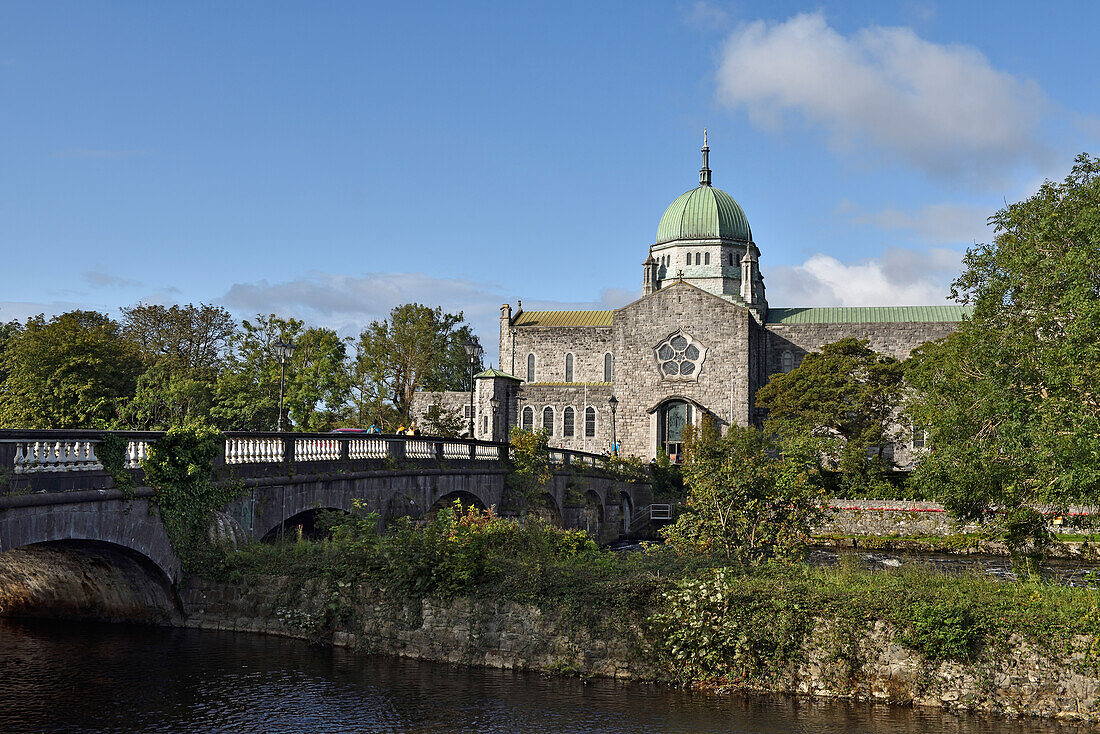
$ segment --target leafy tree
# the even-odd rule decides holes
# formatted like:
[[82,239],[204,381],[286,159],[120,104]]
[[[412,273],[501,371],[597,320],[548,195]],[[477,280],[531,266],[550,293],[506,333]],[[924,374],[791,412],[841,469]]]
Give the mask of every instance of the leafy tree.
[[147,429],[161,429],[194,421],[209,422],[214,402],[214,392],[218,377],[225,364],[230,346],[238,328],[234,319],[224,308],[206,305],[166,306],[155,304],[140,304],[123,309],[123,334],[138,347],[146,367],[138,382],[135,396],[122,411],[123,420],[131,426]]
[[13,320],[5,323],[0,323],[0,394],[4,389],[4,385],[7,378],[7,371],[4,362],[3,356],[11,340],[15,338],[20,332],[23,326],[17,321]]
[[348,392],[345,344],[334,331],[316,327],[306,329],[302,320],[283,319],[271,314],[242,322],[242,330],[234,341],[233,355],[228,369],[221,374],[215,388],[217,404],[213,411],[218,423],[228,430],[271,431],[277,426],[279,397],[280,365],[274,346],[279,341],[295,343],[295,351],[285,366],[284,408],[288,415],[288,425],[303,431],[325,430],[335,424],[344,407]]
[[755,564],[771,558],[798,558],[814,522],[820,517],[825,495],[812,461],[805,455],[788,449],[784,454],[769,436],[754,428],[731,426],[723,437],[708,419],[699,430],[689,429],[686,438],[683,474],[688,493],[684,512],[663,533],[672,546],[684,552],[721,556],[746,564]]
[[807,355],[799,367],[786,374],[776,375],[757,392],[757,406],[768,410],[766,430],[790,440],[816,441],[829,468],[838,471],[839,491],[866,495],[885,489],[885,477],[892,467],[886,460],[885,447],[896,439],[896,409],[902,398],[904,369],[896,359],[873,352],[865,339],[847,338],[823,346],[821,350]]
[[973,306],[973,318],[963,322],[957,332],[941,342],[924,346],[910,361],[906,376],[916,393],[907,410],[915,422],[929,427],[931,451],[915,472],[913,481],[935,493],[958,518],[991,523],[1029,570],[1049,540],[1040,507],[1063,511],[1070,503],[1100,503],[1100,331],[1100,160],[1082,154],[1063,183],[1046,182],[1032,198],[1007,206],[992,217],[994,241],[971,248],[964,259],[964,272],[951,288],[954,299]]
[[543,430],[532,432],[514,426],[510,433],[510,458],[512,467],[507,479],[507,490],[502,500],[502,512],[519,513],[525,509],[537,505],[542,493],[553,477],[547,433]]
[[454,437],[460,436],[468,427],[467,422],[459,411],[448,409],[437,400],[428,406],[423,417],[423,424],[424,432],[431,435]]
[[97,428],[115,425],[120,405],[132,394],[141,367],[137,351],[131,342],[123,337],[118,323],[100,312],[76,310],[46,320],[43,314],[29,319],[23,328],[8,339],[2,358],[7,377],[0,395],[0,425],[11,428]]
[[[401,420],[409,422],[413,396],[417,390],[469,390],[470,364],[463,345],[474,336],[471,328],[463,323],[463,313],[451,314],[416,303],[395,306],[388,320],[375,321],[359,335],[354,373],[360,395],[375,396],[392,405]],[[479,357],[474,369],[480,371],[483,365]]]

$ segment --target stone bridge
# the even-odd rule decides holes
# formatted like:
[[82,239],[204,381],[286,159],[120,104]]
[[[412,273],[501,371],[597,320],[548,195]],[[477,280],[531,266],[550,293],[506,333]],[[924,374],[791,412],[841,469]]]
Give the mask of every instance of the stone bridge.
[[[370,434],[228,433],[213,469],[215,482],[238,484],[242,490],[221,519],[249,537],[264,540],[286,532],[310,532],[319,510],[351,511],[356,500],[364,511],[377,512],[382,524],[398,515],[419,518],[457,499],[483,508],[500,507],[509,466],[509,444],[448,438]],[[64,550],[85,554],[99,550],[116,559],[120,553],[135,563],[160,573],[171,588],[180,580],[180,565],[151,500],[156,490],[146,486],[140,463],[161,433],[117,432],[128,440],[125,464],[136,488],[133,500],[125,497],[95,453],[104,431],[0,431],[0,561],[6,552],[22,548]],[[632,512],[650,503],[650,486],[619,481],[606,472],[605,457],[567,450],[551,450],[554,475],[542,499],[540,511],[562,527],[587,529],[603,542],[614,540],[630,523]]]

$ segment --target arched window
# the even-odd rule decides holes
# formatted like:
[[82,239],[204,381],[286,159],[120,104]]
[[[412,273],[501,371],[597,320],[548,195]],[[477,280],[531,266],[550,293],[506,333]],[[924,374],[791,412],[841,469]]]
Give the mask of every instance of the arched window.
[[483,435],[488,434],[489,430],[489,424],[488,419],[489,421],[488,415],[482,415],[482,431]]
[[565,357],[565,382],[569,383],[573,382],[573,372],[574,358],[572,354],[567,354]]
[[704,264],[706,265],[710,265],[710,253],[708,252],[704,254]]
[[612,370],[612,357],[611,353],[605,353],[604,358],[604,382],[612,382],[613,375]]
[[527,358],[527,382],[535,382],[535,355],[531,352]]
[[729,263],[730,267],[735,265],[734,258],[734,254],[730,252],[729,257]]
[[565,437],[570,437],[574,436],[574,427],[575,413],[573,407],[565,407],[563,413],[563,430],[562,435]]
[[594,437],[596,429],[596,409],[590,406],[585,409],[585,437]]
[[793,370],[794,362],[793,354],[788,350],[784,350],[781,354],[781,371],[784,373],[788,373]]
[[700,265],[701,263],[701,256],[699,252],[695,252],[695,265]]
[[524,431],[533,431],[533,410],[529,405],[523,409],[522,413],[521,426]]
[[554,412],[552,407],[546,406],[542,413],[542,427],[548,436],[553,436],[554,434],[553,427],[554,429]]

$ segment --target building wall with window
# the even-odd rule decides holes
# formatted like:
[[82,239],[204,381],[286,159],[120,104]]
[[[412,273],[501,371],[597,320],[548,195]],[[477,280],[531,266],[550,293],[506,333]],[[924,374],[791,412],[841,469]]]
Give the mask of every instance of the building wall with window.
[[[515,364],[513,369],[509,340],[509,351],[501,355],[501,369],[527,381],[527,368],[529,355],[534,355],[534,383],[595,383],[604,381],[604,354],[611,351],[611,326],[600,327],[588,326],[533,326],[514,328]],[[569,353],[573,355],[572,380],[566,380],[566,357]]]

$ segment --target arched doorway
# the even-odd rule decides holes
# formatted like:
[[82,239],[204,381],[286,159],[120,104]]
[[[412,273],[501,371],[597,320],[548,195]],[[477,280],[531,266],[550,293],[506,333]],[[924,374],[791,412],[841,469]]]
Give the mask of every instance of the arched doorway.
[[668,454],[674,462],[679,462],[683,454],[684,428],[693,422],[693,406],[688,402],[681,400],[670,400],[661,406],[658,411],[658,448]]

